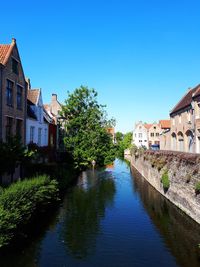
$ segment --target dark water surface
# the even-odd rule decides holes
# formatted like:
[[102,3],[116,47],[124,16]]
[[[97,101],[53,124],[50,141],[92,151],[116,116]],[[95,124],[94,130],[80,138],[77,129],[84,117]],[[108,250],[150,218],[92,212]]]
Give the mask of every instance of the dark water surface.
[[179,266],[192,267],[200,266],[200,249],[197,247],[200,242],[200,227],[164,198],[156,191],[138,174],[133,171],[132,175],[128,165],[122,161],[116,160],[115,164],[104,170],[84,172],[79,179],[78,184],[67,193],[59,210],[46,217],[46,221],[36,226],[41,230],[25,248],[15,250],[0,256],[0,267],[34,267],[38,266],[45,267],[72,267],[76,266],[95,267],[110,267],[143,266],[164,267]]

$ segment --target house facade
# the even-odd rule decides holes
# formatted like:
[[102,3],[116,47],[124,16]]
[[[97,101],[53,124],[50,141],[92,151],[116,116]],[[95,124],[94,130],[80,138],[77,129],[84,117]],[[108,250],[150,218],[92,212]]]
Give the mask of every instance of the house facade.
[[5,142],[7,140],[12,136],[18,136],[21,140],[24,145],[26,141],[26,104],[27,90],[27,86],[21,61],[15,38],[13,38],[11,44],[0,44],[0,139]]
[[140,122],[136,123],[134,128],[133,135],[132,143],[136,145],[137,147],[141,147],[145,146],[148,150],[149,146],[148,141],[148,129],[149,125],[147,124],[143,124],[143,123],[141,120]]
[[200,153],[199,145],[198,130],[198,125],[199,117],[198,113],[199,111],[198,102],[199,96],[198,92],[200,88],[199,84],[197,87],[188,90],[186,94],[182,98],[173,109],[170,114],[171,124],[171,150],[186,152],[196,153]]
[[161,129],[159,124],[155,123],[153,123],[153,125],[152,123],[148,129],[148,144],[149,148],[154,147],[154,146],[158,148],[160,147],[160,135]]
[[62,111],[62,106],[60,102],[58,101],[57,94],[55,94],[53,93],[52,95],[50,104],[45,104],[44,107],[45,110],[52,120],[52,122],[53,123],[49,124],[49,146],[54,147],[57,149],[62,150],[64,150],[64,146],[63,139],[65,132],[65,121],[60,115],[61,109]]
[[43,103],[41,89],[31,89],[29,85],[29,87],[27,95],[27,107],[26,132],[26,144],[30,144],[32,143],[36,144],[41,147],[46,146],[48,146],[48,138],[49,130],[48,121],[45,119],[43,107]]
[[170,133],[171,125],[170,120],[160,120],[159,123],[161,129],[160,136],[160,150],[170,150],[171,148],[171,131]]

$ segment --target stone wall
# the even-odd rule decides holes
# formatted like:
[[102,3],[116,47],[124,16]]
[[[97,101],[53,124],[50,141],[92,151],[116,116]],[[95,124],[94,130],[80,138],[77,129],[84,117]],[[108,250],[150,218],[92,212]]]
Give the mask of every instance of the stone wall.
[[[146,151],[144,152],[136,152],[134,156],[132,156],[131,161],[132,167],[139,171],[142,175],[152,186],[169,200],[177,206],[183,211],[197,222],[200,223],[200,194],[196,193],[195,189],[198,182],[200,182],[200,155],[196,154],[185,153],[168,151]],[[168,174],[169,180],[169,186],[168,190],[164,190],[163,185],[161,181],[162,176],[164,172]]]

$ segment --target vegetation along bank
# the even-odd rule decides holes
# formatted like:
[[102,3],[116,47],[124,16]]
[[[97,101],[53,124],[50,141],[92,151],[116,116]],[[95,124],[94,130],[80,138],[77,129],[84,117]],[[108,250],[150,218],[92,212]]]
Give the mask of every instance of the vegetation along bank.
[[184,212],[197,222],[200,223],[200,209],[199,211],[200,199],[200,155],[196,154],[190,154],[181,152],[163,151],[145,151],[141,149],[133,151],[131,161],[131,166],[135,169],[157,190],[169,200],[177,206]]

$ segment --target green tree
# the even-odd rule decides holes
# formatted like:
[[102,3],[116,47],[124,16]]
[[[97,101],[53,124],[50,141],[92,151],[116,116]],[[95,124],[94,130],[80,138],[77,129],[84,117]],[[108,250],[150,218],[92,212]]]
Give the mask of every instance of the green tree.
[[113,120],[107,120],[107,118],[105,110],[105,106],[99,104],[97,100],[97,92],[93,89],[89,89],[86,87],[81,86],[81,87],[76,89],[73,93],[69,94],[62,108],[61,115],[65,118],[66,122],[66,134],[64,140],[65,145],[67,150],[72,156],[76,167],[82,169],[90,165],[93,159],[97,164],[101,166],[109,163],[113,161],[115,157],[115,151],[111,135],[107,133],[106,128],[112,124],[113,126]]
[[116,132],[116,136],[115,134],[116,139],[116,143],[119,144],[123,139],[123,133],[119,132]]
[[124,156],[124,150],[130,148],[131,148],[132,136],[132,132],[129,132],[123,135],[123,134],[119,132],[117,133],[116,133],[117,149],[117,155],[119,158],[123,158]]
[[33,153],[32,151],[27,151],[25,147],[23,145],[18,137],[11,137],[5,142],[0,141],[0,176],[4,174],[5,173],[7,173],[11,175],[11,180],[13,179],[13,175],[15,171],[15,168],[21,163],[23,163],[30,159]]

